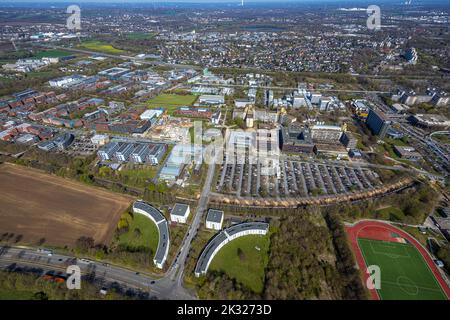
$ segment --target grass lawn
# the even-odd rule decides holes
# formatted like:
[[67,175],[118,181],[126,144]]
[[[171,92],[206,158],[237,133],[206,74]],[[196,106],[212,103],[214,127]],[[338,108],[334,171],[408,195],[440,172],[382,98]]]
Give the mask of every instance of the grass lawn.
[[[214,258],[210,266],[210,270],[215,270],[224,272],[228,275],[257,293],[262,293],[264,285],[265,269],[268,262],[268,255],[270,240],[269,236],[249,235],[233,240],[222,248]],[[239,247],[243,253],[240,258],[238,252]],[[256,247],[260,248],[259,252]]]
[[193,95],[186,95],[166,94],[162,94],[148,101],[148,106],[150,109],[163,107],[169,114],[173,114],[174,111],[180,107],[185,106],[192,106],[196,101],[198,97]]
[[0,289],[0,300],[29,300],[33,298],[34,294],[34,292],[30,291],[24,291],[13,289]]
[[400,139],[385,138],[385,142],[394,146],[407,146],[409,145],[402,140]]
[[126,34],[126,38],[132,40],[149,40],[153,39],[156,35],[155,33],[134,32]]
[[432,138],[441,142],[445,144],[450,144],[450,135],[446,134],[441,134],[437,135],[434,135]]
[[377,218],[385,220],[398,221],[402,221],[403,217],[404,219],[404,214],[402,210],[396,207],[388,207],[382,209],[376,210],[375,215],[376,213]]
[[148,181],[156,177],[157,171],[158,173],[159,166],[141,166],[137,168],[125,168],[119,171],[120,180],[125,182],[125,184],[143,188],[148,185]]
[[446,297],[439,284],[424,259],[415,247],[410,244],[398,243],[375,240],[362,239],[358,239],[359,248],[360,247],[367,265],[379,265],[381,272],[381,287],[378,291],[379,296],[383,300],[446,300]]
[[105,42],[99,41],[85,41],[87,42],[83,42],[80,46],[83,48],[90,50],[102,52],[110,54],[121,54],[125,52],[126,51],[115,48],[111,45]]
[[41,51],[36,54],[35,57],[35,58],[52,57],[50,58],[60,57],[64,57],[74,55],[71,53],[66,51],[60,50],[49,50],[47,51]]
[[[151,220],[139,214],[134,214],[134,218],[130,222],[129,227],[129,231],[125,233],[120,235],[117,244],[127,246],[133,248],[145,247],[152,251],[152,255],[156,254],[157,245],[158,247],[159,237],[157,227]],[[140,232],[136,231],[137,228]]]

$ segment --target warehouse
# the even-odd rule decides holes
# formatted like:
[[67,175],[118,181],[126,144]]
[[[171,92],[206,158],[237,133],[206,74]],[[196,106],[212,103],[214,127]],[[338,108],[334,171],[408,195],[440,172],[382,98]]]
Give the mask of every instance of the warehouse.
[[221,105],[225,103],[225,97],[221,95],[203,95],[199,97],[199,103],[202,105]]

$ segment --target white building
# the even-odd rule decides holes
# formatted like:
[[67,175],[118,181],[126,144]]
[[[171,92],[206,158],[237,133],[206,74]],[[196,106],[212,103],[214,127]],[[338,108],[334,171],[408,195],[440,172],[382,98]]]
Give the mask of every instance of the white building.
[[108,143],[109,141],[109,137],[108,135],[104,135],[96,134],[91,138],[91,142],[95,145],[102,146]]
[[240,237],[251,235],[256,235],[263,236],[267,234],[269,230],[269,226],[267,223],[256,222],[252,222],[248,223],[244,223],[233,226],[226,229],[217,234],[207,245],[202,252],[201,256],[199,258],[195,270],[196,278],[206,274],[208,270],[210,264],[216,255],[225,245],[231,241]]
[[224,217],[224,212],[219,210],[209,209],[208,212],[206,220],[206,228],[208,229],[217,230],[221,230],[222,228]]
[[185,224],[190,214],[190,206],[185,204],[181,204],[177,203],[173,208],[170,214],[170,218],[172,222],[181,223]]
[[70,75],[72,76],[68,76],[55,79],[49,81],[49,85],[52,87],[57,87],[61,88],[62,87],[66,87],[80,82],[87,77],[79,75]]
[[237,99],[233,102],[235,103],[235,108],[240,108],[242,109],[248,106],[252,106],[254,105],[254,101],[253,100],[245,99]]
[[140,119],[143,120],[151,120],[151,119],[160,117],[164,111],[161,109],[154,109],[150,110],[147,110],[140,115]]
[[220,95],[203,95],[199,97],[199,103],[203,105],[220,105],[225,103],[225,99],[224,96]]

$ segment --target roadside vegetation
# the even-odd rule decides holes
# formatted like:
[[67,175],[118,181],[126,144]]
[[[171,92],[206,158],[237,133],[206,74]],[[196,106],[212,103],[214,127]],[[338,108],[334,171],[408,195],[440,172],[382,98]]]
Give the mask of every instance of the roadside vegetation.
[[113,290],[110,291],[105,295],[100,294],[98,288],[86,280],[82,280],[80,290],[68,290],[65,282],[58,282],[44,279],[41,274],[33,270],[35,272],[27,272],[21,271],[0,271],[0,300],[121,300],[127,298]]

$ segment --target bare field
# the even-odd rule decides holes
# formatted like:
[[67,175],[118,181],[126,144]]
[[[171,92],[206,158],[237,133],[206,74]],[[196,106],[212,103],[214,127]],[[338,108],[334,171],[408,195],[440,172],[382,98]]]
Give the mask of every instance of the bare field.
[[42,243],[60,246],[73,246],[81,236],[92,237],[96,243],[109,244],[112,239],[115,229],[121,214],[127,209],[133,199],[129,197],[47,174],[37,170],[9,164],[1,164],[0,169],[0,234],[9,233],[14,233],[14,237],[22,235],[21,243],[37,244],[42,238],[46,241]]

